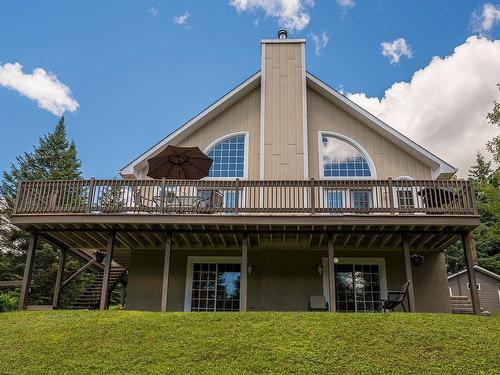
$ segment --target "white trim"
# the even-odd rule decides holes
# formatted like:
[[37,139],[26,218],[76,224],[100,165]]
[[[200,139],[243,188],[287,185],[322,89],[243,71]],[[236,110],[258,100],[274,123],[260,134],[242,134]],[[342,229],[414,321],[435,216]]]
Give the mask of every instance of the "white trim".
[[[373,265],[379,265],[380,291],[381,299],[387,298],[387,279],[385,263],[385,258],[375,257],[341,257],[343,258],[338,258],[338,262],[334,264],[350,264],[354,265],[358,264]],[[323,256],[322,260],[323,274],[322,272],[323,289],[323,293],[326,300],[329,304],[329,277],[328,258]]]
[[266,87],[265,76],[266,78],[265,69],[265,47],[261,45],[261,92],[260,115],[260,150],[259,170],[260,180],[264,180],[265,176],[265,121],[265,99]]
[[305,180],[309,179],[308,144],[308,134],[307,111],[307,83],[305,65],[306,65],[305,58],[305,42],[301,46],[302,68],[302,83],[303,85],[302,94],[303,128],[303,167],[304,169],[303,174]]
[[[492,277],[498,280],[500,280],[500,275],[476,265],[474,267],[475,270]],[[458,272],[449,276],[448,275],[448,280],[464,273],[468,271],[465,269],[463,270]]]
[[338,102],[343,105],[345,109],[350,110],[359,116],[366,124],[370,126],[379,133],[383,135],[410,153],[416,156],[433,169],[433,178],[438,178],[442,175],[448,177],[456,173],[457,169],[452,166],[388,125],[361,107],[308,72],[307,77],[309,81],[329,94]]
[[[319,161],[319,175],[321,179],[330,180],[372,180],[377,178],[377,173],[375,165],[371,157],[367,151],[358,143],[354,140],[346,136],[339,133],[328,131],[318,130],[318,151]],[[363,154],[367,160],[369,165],[372,176],[330,176],[326,177],[324,176],[323,159],[323,149],[322,134],[336,138],[349,144]]]
[[[476,288],[478,291],[482,289],[481,288],[480,283],[476,282]],[[470,284],[468,281],[466,284],[466,289],[470,291]]]
[[225,180],[248,179],[248,173],[249,151],[249,131],[239,131],[237,132],[229,133],[219,138],[213,142],[207,147],[205,148],[204,153],[208,154],[209,151],[220,143],[226,140],[235,136],[241,135],[245,135],[244,142],[244,173],[243,177],[207,177],[203,180]]
[[261,39],[261,44],[277,44],[296,43],[306,43],[306,39],[263,39],[262,41]]
[[247,88],[253,89],[252,85],[256,85],[261,76],[261,72],[259,71],[246,80],[200,113],[168,135],[155,145],[128,164],[118,172],[122,175],[136,175],[135,167],[150,157],[150,156],[164,147],[175,138],[180,135],[191,127],[197,124],[207,116],[219,109],[224,103],[231,99],[235,99],[239,94],[244,93]]
[[[241,257],[235,256],[188,256],[187,259],[186,281],[185,288],[184,311],[191,312],[192,287],[193,277],[193,263],[226,263],[241,264]],[[240,272],[244,272],[241,269]]]

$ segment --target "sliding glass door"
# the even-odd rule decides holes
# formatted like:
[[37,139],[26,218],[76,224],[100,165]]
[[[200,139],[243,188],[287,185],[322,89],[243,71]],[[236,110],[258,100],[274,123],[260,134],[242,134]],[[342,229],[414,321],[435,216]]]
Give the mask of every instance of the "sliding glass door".
[[239,311],[240,307],[240,264],[230,263],[194,263],[192,266],[192,276],[191,301],[190,310],[199,312],[204,311]]
[[343,264],[335,266],[336,294],[336,305],[337,311],[350,312],[376,311],[380,303],[381,297],[380,286],[379,265]]
[[[377,310],[380,304],[381,299],[385,297],[386,293],[385,266],[384,260],[380,258],[340,258],[340,260],[335,266],[335,287],[336,291],[335,295],[336,299],[335,303],[337,312],[372,312]],[[323,258],[323,266],[326,271],[323,275],[323,286],[325,298],[329,298],[328,285],[329,272],[327,259]]]

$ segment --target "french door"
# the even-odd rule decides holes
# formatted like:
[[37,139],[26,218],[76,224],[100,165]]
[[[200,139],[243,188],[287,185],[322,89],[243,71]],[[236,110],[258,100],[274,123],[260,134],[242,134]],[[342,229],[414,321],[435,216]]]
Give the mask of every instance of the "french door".
[[241,267],[239,263],[192,262],[191,269],[187,271],[190,275],[189,292],[189,311],[195,311],[199,312],[206,311],[240,311],[240,271]]
[[[341,312],[371,312],[377,310],[381,301],[386,295],[385,263],[383,259],[341,258],[339,262],[335,265],[335,300],[336,311]],[[324,294],[327,301],[329,296],[329,286],[328,282],[329,274],[327,258],[323,259],[323,269],[327,271],[323,275]]]

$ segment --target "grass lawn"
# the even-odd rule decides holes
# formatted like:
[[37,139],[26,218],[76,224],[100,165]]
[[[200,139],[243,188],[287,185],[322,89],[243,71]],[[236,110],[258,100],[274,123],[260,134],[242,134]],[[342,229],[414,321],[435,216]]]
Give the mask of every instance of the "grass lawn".
[[443,314],[340,314],[318,313],[154,313],[115,311],[101,312],[51,311],[47,312],[20,312],[0,314],[0,374],[79,374],[226,373],[372,374],[376,373],[471,374],[500,374],[500,315],[490,317],[462,316]]

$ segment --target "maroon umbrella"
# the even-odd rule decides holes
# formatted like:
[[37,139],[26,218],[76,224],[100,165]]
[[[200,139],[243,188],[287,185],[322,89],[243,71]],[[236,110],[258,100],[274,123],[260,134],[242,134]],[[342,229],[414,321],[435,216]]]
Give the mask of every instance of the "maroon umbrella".
[[170,179],[200,179],[207,176],[213,161],[197,147],[187,147],[173,146],[169,145],[157,155],[148,160],[148,171],[147,176],[157,179],[165,178]]

